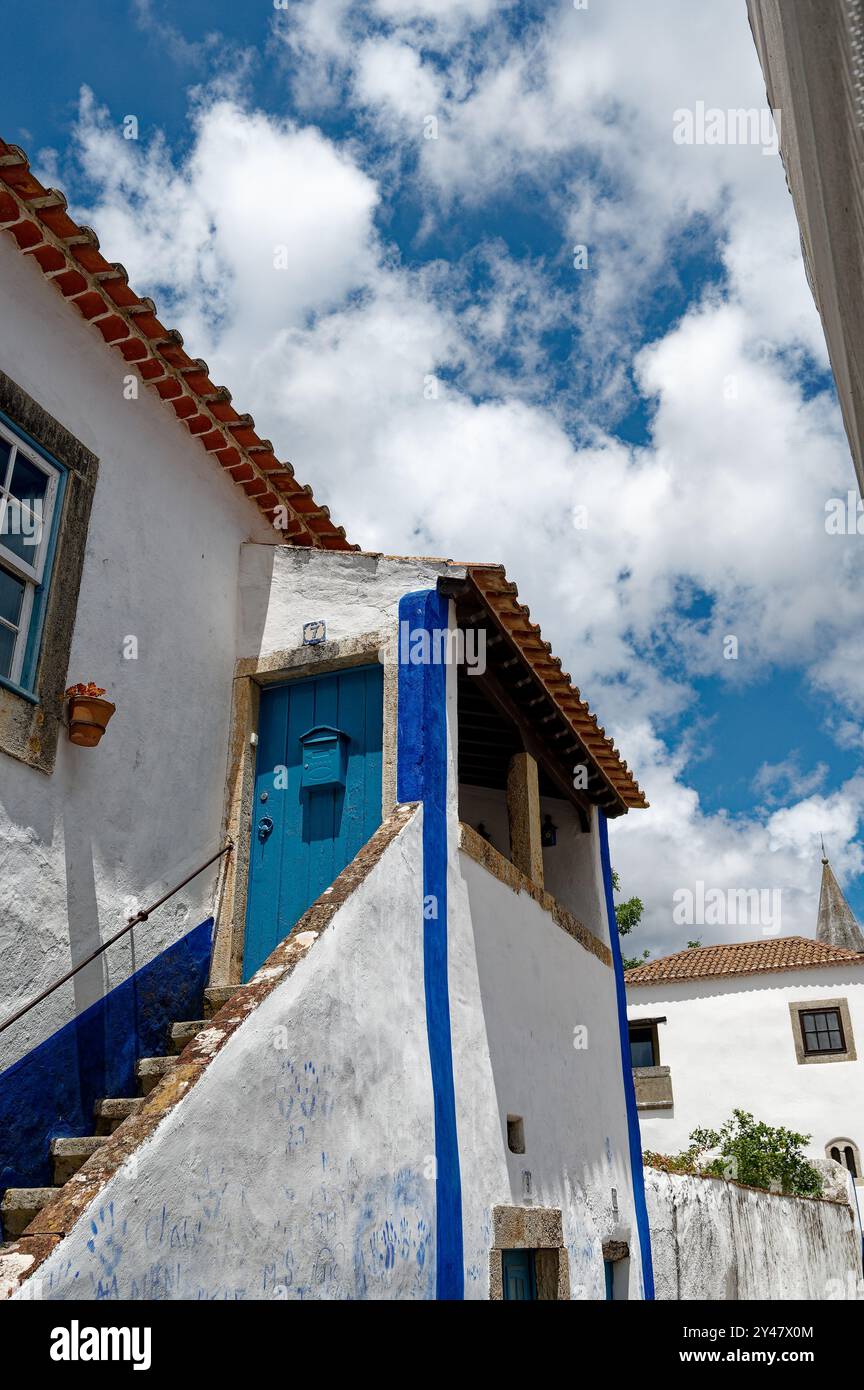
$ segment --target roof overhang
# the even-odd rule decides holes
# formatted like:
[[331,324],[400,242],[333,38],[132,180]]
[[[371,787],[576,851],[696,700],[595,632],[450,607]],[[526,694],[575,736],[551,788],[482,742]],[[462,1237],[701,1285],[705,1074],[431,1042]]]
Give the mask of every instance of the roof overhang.
[[130,286],[123,265],[109,262],[101,255],[97,234],[69,217],[65,195],[56,189],[46,189],[31,173],[26,155],[20,148],[0,140],[0,229],[10,233],[22,254],[38,265],[44,276],[161,399],[271,523],[278,521],[280,532],[289,544],[333,550],[353,550],[342,527],[334,525],[327,507],[317,504],[310,486],[299,482],[290,463],[279,460],[270,441],[258,436],[252,416],[235,410],[229,389],[212,383],[206,361],[188,356],[180,333],[161,324],[153,299],[138,296]]
[[466,564],[438,581],[439,589],[454,599],[459,626],[486,628],[488,672],[478,679],[491,700],[522,729],[526,748],[535,755],[564,795],[575,801],[572,766],[584,762],[589,782],[581,798],[602,808],[609,819],[650,804],[628,767],[566,673],[536,623],[531,622],[529,608],[517,601],[518,587],[508,579],[503,566]]

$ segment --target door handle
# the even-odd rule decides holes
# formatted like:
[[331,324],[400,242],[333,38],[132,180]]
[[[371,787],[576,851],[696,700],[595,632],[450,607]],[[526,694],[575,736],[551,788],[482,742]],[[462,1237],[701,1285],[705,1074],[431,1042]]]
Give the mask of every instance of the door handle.
[[274,822],[269,816],[265,816],[259,821],[257,829],[258,838],[262,843],[267,839],[274,829]]

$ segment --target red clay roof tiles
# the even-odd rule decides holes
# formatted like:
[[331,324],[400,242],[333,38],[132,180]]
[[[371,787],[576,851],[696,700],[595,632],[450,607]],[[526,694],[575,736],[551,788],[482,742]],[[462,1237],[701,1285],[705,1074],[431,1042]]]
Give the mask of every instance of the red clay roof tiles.
[[172,408],[177,416],[272,522],[278,506],[285,506],[289,525],[281,532],[290,544],[336,550],[353,550],[342,528],[332,523],[328,507],[318,505],[309,486],[297,482],[291,465],[276,458],[271,441],[258,437],[252,417],[234,410],[229,390],[211,383],[206,362],[187,356],[180,333],[161,324],[153,301],[132,291],[124,266],[107,262],[101,254],[95,232],[70,218],[63,193],[43,187],[32,173],[23,150],[0,140],[0,229],[8,231],[24,254],[33,257],[46,277],[102,336]]
[[791,936],[691,948],[654,960],[649,960],[624,972],[627,986],[716,977],[747,975],[848,963],[864,966],[864,954],[826,944],[817,940],[798,936]]

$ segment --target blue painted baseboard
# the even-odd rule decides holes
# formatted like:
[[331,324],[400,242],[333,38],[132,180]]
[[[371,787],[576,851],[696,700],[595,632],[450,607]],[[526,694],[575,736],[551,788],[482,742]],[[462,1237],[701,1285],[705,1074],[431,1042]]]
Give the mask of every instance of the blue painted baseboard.
[[55,1137],[93,1134],[93,1103],[104,1097],[137,1095],[135,1065],[139,1057],[166,1053],[168,1029],[173,1022],[200,1017],[209,972],[213,919],[207,920],[106,994],[102,998],[0,1074],[0,1190],[10,1187],[51,1185],[50,1141]]

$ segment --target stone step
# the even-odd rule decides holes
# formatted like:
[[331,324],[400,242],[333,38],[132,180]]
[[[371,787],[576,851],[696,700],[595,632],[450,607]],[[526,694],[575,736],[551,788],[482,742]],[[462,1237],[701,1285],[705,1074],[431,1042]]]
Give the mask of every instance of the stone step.
[[144,1097],[134,1097],[132,1098],[107,1098],[97,1101],[94,1107],[95,1130],[97,1135],[110,1135],[127,1118],[138,1111],[144,1104]]
[[164,1075],[176,1067],[179,1059],[175,1056],[163,1056],[144,1058],[140,1059],[136,1066],[136,1073],[142,1096],[147,1096],[161,1080]]
[[207,1018],[212,1018],[235,994],[248,989],[249,985],[230,985],[226,986],[213,986],[204,990],[204,1011]]
[[97,1149],[107,1142],[108,1135],[107,1136],[64,1137],[53,1140],[50,1149],[53,1165],[54,1182],[59,1187],[66,1183],[69,1179]]
[[39,1187],[35,1188],[8,1188],[0,1201],[0,1222],[2,1222],[4,1241],[10,1241],[18,1238],[43,1207],[57,1195],[57,1187]]
[[181,1053],[187,1044],[203,1029],[207,1026],[208,1020],[202,1019],[175,1023],[170,1027],[169,1042],[171,1053],[176,1054]]

